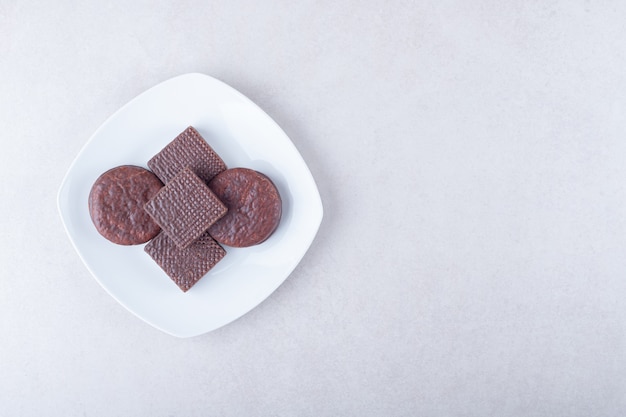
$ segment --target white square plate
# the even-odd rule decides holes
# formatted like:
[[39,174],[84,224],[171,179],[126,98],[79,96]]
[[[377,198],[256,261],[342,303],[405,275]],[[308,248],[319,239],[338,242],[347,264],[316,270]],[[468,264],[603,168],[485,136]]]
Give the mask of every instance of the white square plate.
[[[58,195],[58,207],[67,232],[76,250],[88,269],[107,292],[130,311],[148,323],[165,332],[178,337],[190,337],[216,329],[240,317],[262,302],[286,279],[300,261],[314,239],[322,220],[323,210],[319,193],[308,167],[288,137],[268,115],[243,95],[222,82],[202,74],[186,74],[166,81],[148,90],[131,101],[115,113],[94,133],[73,162],[62,183]],[[144,245],[122,246],[111,243],[99,235],[91,221],[87,203],[91,186],[100,174],[113,167],[126,164],[145,166],[148,160],[188,126],[194,126],[230,167],[245,167],[257,170],[269,176],[277,186],[283,201],[283,213],[280,225],[268,240],[257,246],[239,249],[226,247],[227,255],[187,293],[183,293],[143,250]]]

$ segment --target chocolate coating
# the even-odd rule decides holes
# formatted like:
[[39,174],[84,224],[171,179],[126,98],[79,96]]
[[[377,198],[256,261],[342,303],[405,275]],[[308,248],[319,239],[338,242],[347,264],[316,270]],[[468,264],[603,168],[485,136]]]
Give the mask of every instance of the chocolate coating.
[[114,243],[124,245],[133,245],[147,242],[159,233],[160,228],[144,210],[145,203],[153,197],[163,186],[160,180],[151,172],[138,166],[124,165],[109,170],[104,173],[96,180],[91,189],[88,201],[90,216],[98,232],[105,238]]
[[226,169],[226,165],[217,153],[208,144],[196,129],[190,126],[161,150],[161,151],[148,161],[147,165],[159,178],[165,185],[185,168],[189,168],[200,178],[207,183],[219,173]]
[[282,202],[277,189],[270,179],[261,173],[247,168],[235,168],[220,172],[208,185],[228,209],[226,215],[212,225],[208,230],[209,234],[217,241],[222,244],[234,247],[247,247],[261,243],[271,236],[279,224],[282,212]]
[[204,233],[211,225],[226,213],[227,208],[201,179],[187,167],[171,180],[151,199],[144,206],[145,210],[172,240],[181,248],[185,248]]
[[162,232],[144,247],[144,251],[150,255],[155,261],[183,292],[187,291],[194,285],[227,254],[225,250],[206,233],[201,236],[190,245],[183,249],[176,245],[172,239],[170,239],[166,233]]

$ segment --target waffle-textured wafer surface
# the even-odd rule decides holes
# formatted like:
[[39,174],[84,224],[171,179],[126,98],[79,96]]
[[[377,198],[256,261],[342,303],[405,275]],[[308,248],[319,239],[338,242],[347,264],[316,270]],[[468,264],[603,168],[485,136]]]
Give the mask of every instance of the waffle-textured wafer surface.
[[94,182],[88,198],[89,212],[92,220],[98,232],[105,238],[114,243],[124,245],[132,245],[144,243],[156,236],[161,229],[144,210],[144,204],[164,186],[154,174],[142,167],[127,165],[111,168],[104,173]]
[[203,138],[197,130],[190,126],[181,133],[152,158],[148,162],[148,166],[159,178],[165,184],[175,177],[179,172],[186,168],[190,168],[200,178],[207,183],[218,174],[226,169],[226,165],[220,157]]
[[201,235],[216,221],[226,214],[227,208],[215,195],[203,181],[187,167],[171,180],[151,199],[145,205],[145,210],[164,231],[181,249],[188,246]]
[[144,251],[149,254],[164,271],[178,286],[182,291],[186,292],[194,285],[225,256],[226,252],[221,246],[206,233],[201,236],[185,249],[179,247],[162,231],[157,237],[153,239],[144,247]]

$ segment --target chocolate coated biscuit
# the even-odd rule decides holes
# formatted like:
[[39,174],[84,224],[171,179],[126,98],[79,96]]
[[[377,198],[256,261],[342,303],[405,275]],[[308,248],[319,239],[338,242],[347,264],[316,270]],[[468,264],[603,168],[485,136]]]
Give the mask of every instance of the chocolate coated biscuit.
[[182,291],[186,292],[194,285],[226,255],[225,250],[206,233],[204,234],[185,249],[179,247],[168,237],[166,233],[162,232],[145,246],[144,249],[177,285]]
[[211,225],[225,214],[227,210],[226,206],[220,201],[204,182],[187,167],[171,180],[151,199],[145,205],[145,210],[173,241],[181,248],[185,248],[206,231]]
[[124,245],[131,245],[144,243],[151,239],[159,233],[160,228],[144,210],[145,203],[155,195],[163,186],[160,180],[151,172],[143,168],[136,166],[125,165],[108,170],[99,177],[92,186],[88,199],[89,211],[92,220],[99,233],[104,237],[114,243]]
[[226,169],[226,165],[216,152],[212,149],[195,128],[190,126],[181,133],[156,155],[148,161],[148,166],[161,180],[165,184],[175,177],[179,172],[188,167],[206,183],[207,183],[216,175]]
[[275,186],[269,178],[259,172],[245,168],[235,168],[224,171],[216,176],[209,184],[210,187],[217,196],[228,208],[226,215],[212,225],[208,230],[210,235],[217,241],[222,244],[234,247],[246,247],[258,244],[266,240],[275,230],[279,224],[282,212],[282,204],[280,196]]

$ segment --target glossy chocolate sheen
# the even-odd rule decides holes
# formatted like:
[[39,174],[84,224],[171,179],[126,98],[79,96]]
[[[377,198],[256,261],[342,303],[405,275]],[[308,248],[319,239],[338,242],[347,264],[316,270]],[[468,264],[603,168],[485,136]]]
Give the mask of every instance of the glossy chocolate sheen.
[[226,169],[226,165],[216,152],[212,149],[196,129],[190,126],[181,133],[156,155],[148,161],[148,167],[166,184],[185,168],[189,168],[206,183],[218,174]]
[[216,196],[203,181],[187,167],[171,180],[152,198],[145,205],[145,210],[172,240],[181,248],[186,248],[201,235],[216,221],[226,214],[227,208]]
[[262,173],[246,168],[235,168],[224,171],[216,176],[209,184],[210,187],[217,196],[228,208],[227,214],[211,226],[208,231],[215,240],[222,244],[234,247],[247,247],[261,243],[271,236],[279,224],[282,213],[282,202],[278,190],[270,179]]
[[144,251],[150,255],[155,261],[182,291],[186,292],[194,285],[225,256],[226,251],[206,233],[201,236],[185,249],[178,247],[166,234],[162,232],[145,246]]
[[161,229],[144,210],[145,203],[155,195],[163,186],[160,180],[151,172],[142,167],[126,165],[117,167],[105,172],[96,180],[91,189],[88,200],[90,216],[98,232],[104,237],[114,243],[124,245],[132,245],[144,243],[156,236]]

